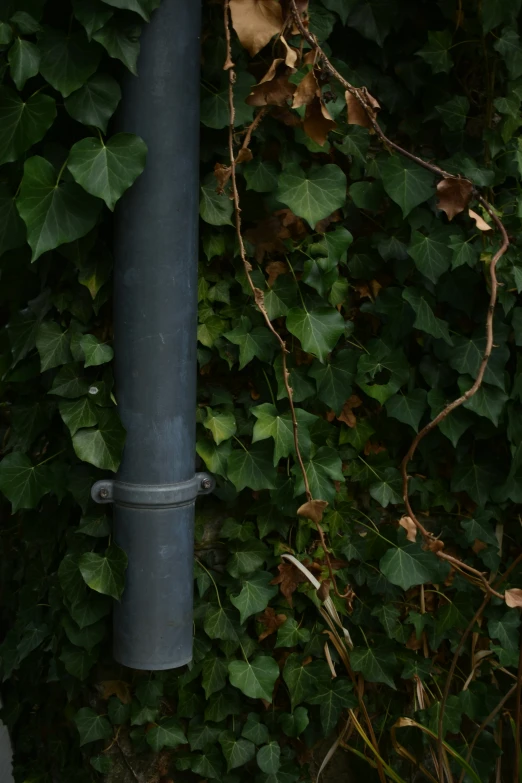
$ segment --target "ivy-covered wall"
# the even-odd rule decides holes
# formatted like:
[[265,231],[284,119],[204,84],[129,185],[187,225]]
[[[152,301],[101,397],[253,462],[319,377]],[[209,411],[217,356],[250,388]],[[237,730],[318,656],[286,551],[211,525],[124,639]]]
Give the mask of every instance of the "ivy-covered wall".
[[522,54],[518,32],[521,0],[207,0],[202,41],[198,457],[218,479],[218,490],[199,504],[196,545],[194,664],[182,670],[152,674],[127,670],[111,661],[110,609],[123,590],[126,556],[111,540],[109,515],[90,501],[91,483],[117,469],[124,442],[111,370],[111,218],[116,202],[147,165],[144,141],[112,130],[124,67],[136,73],[140,31],[160,0],[13,0],[0,6],[0,239],[1,491],[3,495],[0,535],[2,717],[13,733],[16,783],[88,783],[126,773],[132,780],[292,783],[316,774],[328,747],[350,755],[352,767],[371,781],[519,781],[520,687],[522,363],[521,148]]

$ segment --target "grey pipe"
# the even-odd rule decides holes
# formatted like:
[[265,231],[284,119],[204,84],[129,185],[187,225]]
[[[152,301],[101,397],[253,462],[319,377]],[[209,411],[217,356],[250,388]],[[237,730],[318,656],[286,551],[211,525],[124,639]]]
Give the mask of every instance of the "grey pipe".
[[114,658],[131,668],[157,670],[179,667],[192,660],[192,622],[194,502],[198,493],[211,491],[214,482],[204,474],[195,474],[196,342],[197,309],[197,237],[199,176],[199,118],[200,2],[196,0],[164,0],[143,31],[137,77],[125,83],[120,129],[140,135],[148,145],[147,168],[122,201],[116,216],[115,253],[115,365],[117,402],[127,435],[123,459],[116,481],[97,482],[92,495],[99,502],[114,502],[114,539],[126,552],[129,560],[124,593],[114,612]]

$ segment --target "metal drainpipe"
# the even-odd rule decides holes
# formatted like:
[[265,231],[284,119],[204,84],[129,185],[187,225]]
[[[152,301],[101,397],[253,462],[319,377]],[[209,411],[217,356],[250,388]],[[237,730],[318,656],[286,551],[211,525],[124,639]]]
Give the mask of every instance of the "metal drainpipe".
[[116,216],[115,253],[115,312],[114,316],[116,396],[127,436],[122,464],[115,480],[97,482],[91,491],[96,502],[114,502],[114,540],[129,555],[124,594],[114,611],[114,658],[132,669],[162,670],[182,666],[192,659],[193,607],[193,536],[196,495],[213,491],[212,477],[195,473],[196,348],[197,302],[197,240],[199,173],[199,120],[200,0],[164,0],[143,31],[137,78],[132,78],[125,84],[120,124],[122,130],[139,134],[149,146],[146,169],[122,202]]

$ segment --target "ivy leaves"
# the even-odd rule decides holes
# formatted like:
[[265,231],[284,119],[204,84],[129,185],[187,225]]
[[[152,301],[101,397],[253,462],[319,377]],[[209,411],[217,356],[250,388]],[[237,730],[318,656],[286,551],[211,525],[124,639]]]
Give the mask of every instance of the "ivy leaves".
[[287,317],[287,329],[299,339],[304,349],[324,362],[328,353],[334,348],[345,328],[344,320],[338,311],[334,309],[322,308],[310,312],[299,308],[289,310]]
[[333,212],[343,206],[346,195],[346,177],[340,168],[331,164],[311,169],[308,175],[299,167],[295,165],[290,166],[279,176],[279,185],[278,198],[285,204],[297,215],[304,218],[312,228],[321,220],[327,217]]
[[35,94],[24,101],[13,91],[6,87],[0,87],[0,164],[15,161],[33,145],[41,140],[53,123],[56,116],[56,105],[54,99],[44,94]]
[[76,184],[68,182],[60,184],[58,180],[58,174],[50,162],[38,155],[26,161],[20,194],[17,200],[18,210],[27,227],[27,238],[32,250],[32,261],[36,260],[45,252],[65,243],[70,243],[82,237],[93,228],[97,220],[101,203],[90,196]]
[[100,139],[86,139],[75,144],[71,149],[68,161],[69,170],[78,184],[93,196],[103,199],[111,211],[116,203],[144,169],[147,149],[143,141],[132,134],[121,133],[112,137],[105,143]]
[[229,674],[231,684],[240,690],[247,696],[251,698],[262,698],[269,702],[272,702],[272,693],[276,680],[279,676],[279,668],[273,658],[266,656],[258,656],[251,661],[232,661],[229,665]]
[[395,155],[388,158],[381,166],[381,172],[383,184],[387,193],[402,209],[403,217],[407,217],[414,208],[431,197],[434,193],[433,182],[433,175],[410,160]]

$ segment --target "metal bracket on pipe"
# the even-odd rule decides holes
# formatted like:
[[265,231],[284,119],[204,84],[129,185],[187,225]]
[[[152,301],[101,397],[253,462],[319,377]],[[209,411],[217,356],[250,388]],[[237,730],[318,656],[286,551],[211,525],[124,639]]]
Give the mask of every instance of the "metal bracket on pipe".
[[102,480],[95,483],[91,490],[92,499],[98,504],[116,503],[122,506],[141,508],[169,508],[186,505],[194,501],[200,495],[211,493],[215,487],[215,479],[207,472],[196,473],[192,480],[169,485],[146,485],[126,483],[115,480]]

